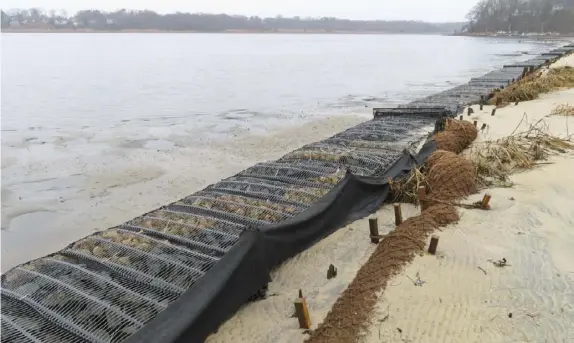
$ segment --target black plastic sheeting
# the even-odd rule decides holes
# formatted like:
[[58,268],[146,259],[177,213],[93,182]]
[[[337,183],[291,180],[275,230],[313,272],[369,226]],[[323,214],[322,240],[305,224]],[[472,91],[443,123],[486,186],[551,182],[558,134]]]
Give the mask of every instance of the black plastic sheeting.
[[140,330],[127,339],[125,343],[191,343],[202,342],[226,320],[230,318],[248,299],[270,280],[269,271],[285,260],[296,255],[315,243],[351,222],[369,215],[384,203],[389,193],[388,179],[407,175],[416,166],[424,162],[436,148],[434,141],[428,141],[415,157],[406,151],[382,176],[376,177],[358,176],[348,173],[340,183],[318,202],[307,210],[295,217],[276,225],[253,231],[244,231],[235,246],[201,279],[166,309]]

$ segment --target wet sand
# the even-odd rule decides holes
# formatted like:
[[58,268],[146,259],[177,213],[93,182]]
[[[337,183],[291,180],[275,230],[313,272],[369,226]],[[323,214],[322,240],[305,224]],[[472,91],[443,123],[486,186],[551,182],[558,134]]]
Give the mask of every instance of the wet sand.
[[[25,139],[18,143],[13,142],[10,151],[3,144],[2,165],[2,268],[3,272],[21,263],[57,251],[72,242],[93,232],[117,225],[144,213],[179,199],[259,162],[278,158],[288,152],[301,146],[332,135],[368,119],[371,115],[367,111],[358,114],[328,117],[296,126],[270,130],[265,134],[254,134],[244,131],[231,132],[224,141],[206,141],[199,144],[185,145],[158,134],[153,138],[133,141],[118,137],[80,137],[55,139],[48,141],[37,139]],[[90,146],[95,151],[86,151],[83,155],[71,153],[76,147],[74,142],[83,141],[76,148],[85,147],[87,139],[92,139]],[[10,182],[5,181],[8,174]]]
[[[568,342],[574,339],[574,215],[574,153],[552,157],[551,164],[511,176],[515,187],[490,190],[492,211],[468,210],[460,209],[461,219],[458,224],[445,227],[441,233],[437,257],[423,254],[392,281],[380,298],[369,329],[362,340],[368,342]],[[303,342],[307,336],[298,326],[297,318],[292,318],[293,306],[298,290],[302,289],[307,299],[314,330],[324,318],[334,303],[375,248],[369,241],[367,219],[362,219],[340,230],[284,264],[274,271],[269,289],[269,298],[245,306],[208,339],[208,343],[251,342]],[[550,116],[552,108],[562,104],[574,104],[574,88],[543,95],[540,99],[498,109],[494,118],[490,115],[492,107],[487,105],[482,112],[475,106],[475,114],[467,119],[489,124],[489,128],[480,134],[476,142],[508,136],[516,129],[525,114],[531,124],[543,117],[552,133],[562,136],[574,134],[574,117]],[[377,211],[382,234],[394,229],[394,216],[389,205]],[[339,269],[337,279],[326,279],[327,267],[332,263]],[[421,212],[412,206],[403,204],[404,219]],[[505,257],[510,267],[496,268],[488,259],[497,260]],[[565,60],[560,60],[559,65],[574,65],[574,55]],[[417,272],[424,283],[421,287],[413,285]],[[483,193],[473,196],[468,202],[482,199]]]

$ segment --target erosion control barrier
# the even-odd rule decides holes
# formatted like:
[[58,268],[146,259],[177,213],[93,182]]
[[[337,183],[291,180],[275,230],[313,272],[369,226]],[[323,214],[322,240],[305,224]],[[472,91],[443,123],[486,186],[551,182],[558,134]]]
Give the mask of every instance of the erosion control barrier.
[[[117,226],[82,239],[56,253],[16,267],[2,275],[1,286],[2,342],[163,342],[201,342],[255,294],[267,285],[270,270],[347,223],[370,214],[386,200],[388,192],[388,180],[409,172],[413,166],[422,163],[436,147],[437,141],[428,141],[416,155],[412,153],[426,137],[439,116],[455,116],[466,106],[493,92],[495,87],[469,83],[405,105],[399,106],[400,110],[384,110],[373,119],[318,142],[307,145],[274,161],[260,163],[189,196]],[[498,72],[501,79],[517,76],[519,69]]]
[[[361,266],[353,280],[337,300],[323,321],[309,336],[305,343],[351,343],[360,342],[361,335],[372,321],[373,315],[380,292],[384,290],[391,278],[395,275],[419,253],[424,249],[427,237],[439,227],[455,222],[459,219],[458,212],[454,206],[440,201],[449,201],[466,197],[476,190],[473,164],[454,152],[436,149],[428,158],[422,170],[426,177],[425,207],[421,204],[421,215],[411,217],[401,223],[384,237],[366,263]],[[477,136],[477,129],[469,122],[449,120],[444,130],[434,136],[433,141],[438,135],[447,134],[453,142],[448,145],[467,148]]]

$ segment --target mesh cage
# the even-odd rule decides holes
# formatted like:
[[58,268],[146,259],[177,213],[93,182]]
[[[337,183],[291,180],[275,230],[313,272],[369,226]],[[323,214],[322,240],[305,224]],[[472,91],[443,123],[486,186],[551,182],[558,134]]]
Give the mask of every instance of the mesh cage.
[[547,63],[548,59],[548,58],[543,56],[539,56],[532,59],[526,61],[504,66],[504,68],[509,68],[513,67],[515,68],[522,67],[520,68],[529,67],[539,67]]
[[[242,232],[281,222],[306,210],[339,184],[348,171],[363,176],[380,176],[407,149],[412,148],[426,138],[433,128],[437,116],[455,116],[466,104],[475,103],[495,89],[521,77],[525,67],[544,65],[550,56],[546,55],[505,67],[474,79],[467,83],[392,109],[376,109],[375,118],[315,143],[309,144],[274,161],[260,163],[174,203],[143,215],[118,226],[85,238],[54,254],[15,268],[2,275],[1,287],[2,313],[1,322],[2,342],[17,343],[21,342],[110,343],[120,342],[138,330],[177,299],[212,268],[237,243]],[[558,53],[574,50],[574,46],[553,51]]]
[[[266,179],[260,179],[253,177],[235,177],[222,181],[206,189],[213,192],[218,192],[232,194],[237,194],[256,199],[263,199],[270,202],[290,204],[298,208],[305,209],[329,191],[329,189],[325,187],[314,188],[310,187],[297,187],[294,185],[283,182]],[[336,184],[340,179],[337,175],[331,183]]]
[[2,342],[20,343],[29,342],[60,342],[64,343],[89,342],[89,340],[75,334],[56,324],[46,315],[32,306],[28,305],[25,301],[19,300],[20,297],[10,292],[6,292],[2,291],[1,299],[2,307],[1,328]]
[[424,135],[420,133],[415,133],[420,129],[432,125],[436,121],[432,118],[428,118],[415,116],[413,117],[385,117],[377,118],[367,122],[358,125],[333,136],[336,139],[342,139],[354,141],[367,141],[379,143],[386,143],[404,141],[408,136],[419,141]]
[[401,117],[378,118],[356,126],[325,140],[310,144],[292,152],[275,161],[259,163],[230,178],[223,180],[179,201],[131,220],[119,226],[83,239],[54,255],[40,259],[10,271],[2,278],[2,296],[6,303],[2,310],[2,342],[121,342],[166,308],[214,266],[237,242],[242,231],[281,222],[306,210],[338,184],[349,170],[359,175],[380,175],[412,144],[424,138],[426,134],[419,129],[432,126],[433,119],[416,116],[411,118]]
[[[169,206],[166,209],[155,211],[131,221],[125,225],[131,228],[138,229],[142,232],[164,238],[169,242],[173,241],[180,242],[198,250],[196,255],[201,256],[219,258],[229,250],[238,239],[241,232],[245,227],[244,225],[227,221],[209,216],[196,215],[182,211],[177,211],[177,206]],[[176,207],[175,211],[170,209]]]
[[122,310],[67,283],[36,271],[31,264],[27,268],[19,267],[11,270],[10,280],[3,282],[2,295],[12,300],[15,308],[22,303],[29,307],[20,306],[22,317],[28,319],[33,318],[35,314],[39,314],[63,329],[86,340],[97,342],[121,341],[128,335],[121,337],[124,329],[133,332],[142,327],[143,323],[136,318],[126,314]]
[[420,116],[440,118],[450,116],[452,113],[448,107],[438,106],[413,106],[404,105],[394,108],[373,108],[373,114],[375,118],[381,117],[392,116]]

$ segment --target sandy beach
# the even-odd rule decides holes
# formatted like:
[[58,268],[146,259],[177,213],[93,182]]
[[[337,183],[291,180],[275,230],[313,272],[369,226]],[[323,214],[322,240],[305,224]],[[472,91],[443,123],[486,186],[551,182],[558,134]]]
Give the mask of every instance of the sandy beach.
[[[552,157],[549,164],[512,176],[513,187],[486,190],[492,197],[490,212],[460,209],[460,223],[446,227],[441,233],[438,256],[424,255],[418,258],[399,276],[395,278],[379,300],[375,322],[388,316],[386,322],[374,324],[366,337],[365,342],[567,342],[574,340],[574,269],[570,261],[574,261],[574,215],[573,209],[574,190],[574,177],[571,172],[574,165],[574,155],[570,154]],[[501,109],[492,117],[487,106],[473,117],[480,122],[489,124],[489,131],[479,134],[478,143],[511,135],[525,115],[531,124],[543,118],[553,134],[564,137],[568,134],[568,127],[574,126],[574,117],[549,116],[551,109],[560,104],[574,103],[574,89],[544,95],[540,99]],[[489,260],[497,260],[506,258],[510,267],[496,268]],[[407,276],[414,278],[417,272],[425,283],[417,288]],[[485,191],[471,197],[468,202],[480,201]]]
[[[574,252],[574,176],[571,171],[574,167],[574,153],[564,153],[550,158],[549,163],[511,176],[514,187],[488,189],[472,196],[467,202],[478,201],[486,192],[492,195],[490,211],[458,209],[462,220],[439,231],[440,241],[437,256],[422,254],[399,275],[394,278],[378,300],[376,312],[371,319],[371,325],[362,340],[369,343],[381,342],[570,342],[574,340]],[[208,343],[247,342],[303,342],[307,336],[298,326],[297,318],[292,318],[294,301],[300,288],[306,296],[314,329],[321,323],[336,300],[374,250],[375,246],[369,242],[367,219],[362,219],[340,230],[275,270],[269,288],[269,298],[245,306],[208,339]],[[574,134],[574,117],[550,115],[557,105],[574,104],[574,88],[545,94],[536,100],[514,104],[498,109],[495,116],[491,116],[492,106],[485,106],[483,110],[474,105],[475,114],[464,119],[487,125],[474,144],[507,136],[541,119],[548,125],[549,133],[562,137]],[[377,212],[382,235],[394,229],[394,218],[391,207],[385,206]],[[407,218],[419,214],[421,210],[409,205],[403,205],[403,216]],[[339,269],[337,279],[326,279],[327,267],[332,263]],[[574,55],[557,61],[556,66],[574,66]],[[506,258],[510,266],[498,268],[490,261]],[[422,286],[414,286],[417,273],[424,282]]]

